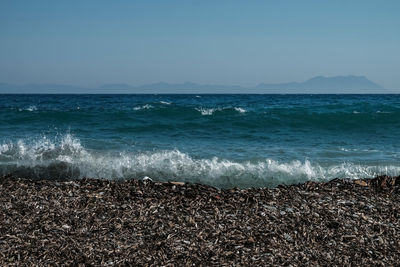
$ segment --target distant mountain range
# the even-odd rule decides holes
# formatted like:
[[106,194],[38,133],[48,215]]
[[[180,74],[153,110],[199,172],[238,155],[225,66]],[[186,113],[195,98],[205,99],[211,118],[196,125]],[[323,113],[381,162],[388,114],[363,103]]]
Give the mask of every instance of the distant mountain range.
[[381,86],[369,80],[364,76],[358,76],[350,75],[348,76],[340,76],[330,77],[318,76],[303,82],[297,82],[273,84],[260,84],[254,87],[229,86],[221,85],[202,85],[188,82],[180,84],[157,83],[140,86],[133,86],[125,84],[108,84],[95,88],[87,88],[64,85],[50,84],[35,84],[17,85],[0,83],[0,93],[13,93],[17,94],[24,93],[61,94],[102,93],[143,94],[166,94],[170,93],[187,94],[200,94],[241,93],[272,94],[344,94],[348,93],[355,94],[392,93]]

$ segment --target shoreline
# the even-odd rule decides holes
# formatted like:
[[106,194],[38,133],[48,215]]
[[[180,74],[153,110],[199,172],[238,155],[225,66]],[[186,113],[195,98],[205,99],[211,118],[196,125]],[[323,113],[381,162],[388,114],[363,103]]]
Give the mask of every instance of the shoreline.
[[68,264],[120,265],[124,264],[147,265],[239,265],[279,265],[290,263],[294,265],[308,264],[327,265],[396,265],[400,260],[400,177],[381,176],[371,179],[352,180],[336,179],[324,183],[311,182],[295,185],[282,185],[275,188],[249,189],[218,189],[210,186],[177,182],[164,183],[136,180],[114,181],[110,180],[86,179],[67,181],[33,180],[5,176],[0,178],[0,264]]

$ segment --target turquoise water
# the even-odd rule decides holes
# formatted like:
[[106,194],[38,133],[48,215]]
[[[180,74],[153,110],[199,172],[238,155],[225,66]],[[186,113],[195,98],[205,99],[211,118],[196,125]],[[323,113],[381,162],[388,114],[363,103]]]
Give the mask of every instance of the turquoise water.
[[0,95],[0,175],[9,173],[34,178],[75,178],[90,177],[116,179],[148,178],[161,181],[172,180],[196,182],[222,187],[260,187],[303,182],[309,180],[327,180],[339,177],[357,178],[374,176],[378,174],[400,175],[400,95]]

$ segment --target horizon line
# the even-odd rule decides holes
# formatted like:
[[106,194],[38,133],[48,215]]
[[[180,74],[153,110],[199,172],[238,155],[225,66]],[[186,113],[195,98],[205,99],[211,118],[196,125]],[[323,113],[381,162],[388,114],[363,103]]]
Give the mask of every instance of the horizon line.
[[169,82],[161,81],[151,82],[135,85],[129,83],[121,82],[112,82],[102,83],[96,86],[73,85],[66,83],[55,83],[41,82],[37,83],[31,82],[24,83],[2,82],[0,80],[0,85],[2,84],[20,86],[32,86],[37,85],[56,86],[60,86],[77,87],[83,89],[97,89],[106,86],[111,86],[115,85],[135,87],[139,87],[153,85],[161,84],[172,85],[181,85],[190,84],[204,86],[224,86],[246,88],[252,88],[256,87],[260,85],[279,85],[286,84],[297,83],[301,84],[316,78],[324,78],[328,79],[335,78],[349,78],[354,77],[359,78],[363,78],[378,85],[384,89],[387,89],[382,86],[368,79],[367,75],[357,75],[350,74],[346,75],[337,75],[333,76],[317,75],[307,79],[301,81],[297,81],[275,82],[260,82],[255,84],[251,86],[247,86],[232,84],[206,83],[202,83],[189,81],[179,82]]

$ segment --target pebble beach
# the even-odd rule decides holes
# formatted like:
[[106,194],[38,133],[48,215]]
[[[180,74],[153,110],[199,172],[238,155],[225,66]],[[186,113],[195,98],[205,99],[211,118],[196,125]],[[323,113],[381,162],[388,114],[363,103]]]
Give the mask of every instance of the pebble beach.
[[229,265],[294,265],[355,265],[394,266],[400,262],[400,191],[400,177],[379,176],[373,179],[357,180],[336,179],[326,183],[308,182],[303,184],[259,189],[219,189],[210,186],[177,182],[162,183],[138,180],[117,181],[94,179],[83,179],[67,181],[33,180],[5,176],[0,179],[0,265],[92,265],[96,266],[141,265],[165,266],[214,265],[222,266]]

